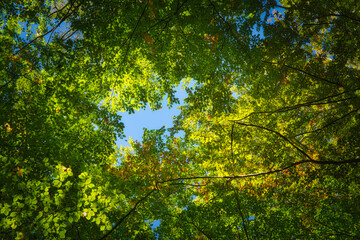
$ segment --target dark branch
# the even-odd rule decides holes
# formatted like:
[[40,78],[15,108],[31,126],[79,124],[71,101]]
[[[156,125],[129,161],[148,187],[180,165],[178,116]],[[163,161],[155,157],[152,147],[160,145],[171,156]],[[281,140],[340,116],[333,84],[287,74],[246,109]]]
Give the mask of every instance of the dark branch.
[[230,23],[223,17],[217,9],[213,2],[210,0],[208,0],[210,4],[213,8],[216,13],[223,22],[227,25],[230,30],[230,33],[243,49],[245,54],[246,54],[249,59],[253,59],[252,58],[248,53],[246,50],[246,45],[237,37],[238,33],[235,28],[235,30],[234,30]]
[[332,165],[349,164],[356,163],[360,163],[360,158],[356,158],[358,159],[353,159],[341,161],[324,161],[306,160],[295,162],[283,168],[269,171],[265,172],[255,173],[242,175],[230,176],[203,176],[187,177],[183,177],[171,179],[166,180],[158,182],[159,184],[162,183],[178,181],[185,180],[206,179],[225,179],[232,180],[237,179],[254,177],[267,175],[276,173],[281,172],[290,168],[306,163],[312,163],[321,165],[325,165],[329,164]]
[[206,238],[211,240],[212,238],[208,236],[205,232],[194,223],[191,221],[186,221],[191,224],[202,234],[206,237]]
[[328,16],[334,16],[347,18],[354,21],[360,22],[360,20],[352,17],[346,16],[348,15],[340,14],[331,14]]
[[[50,33],[51,33],[57,29],[61,24],[62,23],[73,13],[69,11],[72,9],[72,8],[75,2],[76,1],[74,1],[69,8],[68,12],[64,15],[64,16],[59,22],[56,26],[51,29],[43,34],[36,37],[27,43],[18,50],[12,55],[14,55],[18,54],[18,53],[31,44],[38,39],[43,37]],[[76,6],[78,7],[81,5]]]
[[240,206],[240,202],[237,194],[237,190],[235,188],[235,196],[237,204],[237,207],[239,212],[242,219],[242,223],[246,236],[247,240],[249,240],[249,237],[247,229],[245,222],[245,219]]
[[149,1],[147,1],[146,5],[145,5],[141,14],[136,23],[134,28],[129,37],[130,38],[127,38],[125,42],[124,41],[124,45],[127,41],[129,41],[129,45],[128,43],[127,48],[124,56],[123,63],[125,62],[128,52],[129,51],[131,42],[130,42],[140,22],[140,21],[144,15],[149,3]]
[[[301,103],[292,106],[286,107],[282,107],[272,111],[265,111],[253,112],[240,119],[241,120],[243,120],[255,114],[270,114],[281,113],[289,111],[295,110],[301,107],[306,107],[316,105],[324,105],[336,103],[352,99],[351,97],[343,99],[338,100],[334,100],[330,101],[322,102],[323,101],[330,98],[334,98],[342,95],[345,93],[347,93],[347,91],[345,91],[338,93],[338,94],[327,96],[323,98],[315,100],[309,102]],[[359,89],[355,89],[354,91],[358,90]]]
[[281,138],[287,142],[291,145],[298,151],[308,159],[311,161],[314,161],[310,156],[301,149],[298,147],[286,137],[280,133],[276,131],[265,127],[247,123],[235,122],[236,124],[244,126],[254,127],[262,129],[275,134],[279,136]]
[[74,31],[65,38],[63,40],[65,41],[70,38],[76,33],[79,31],[77,30]]
[[56,13],[61,11],[65,9],[70,3],[71,2],[69,2],[65,4],[62,8],[58,9],[53,12],[52,12],[47,16],[49,17],[54,14],[56,14]]
[[157,189],[153,189],[153,190],[147,193],[144,197],[139,200],[131,210],[118,221],[113,228],[102,237],[98,240],[102,240],[107,238],[121,223],[130,215],[136,210],[137,206],[152,194]]
[[318,76],[304,70],[291,66],[285,64],[281,64],[273,62],[265,61],[263,60],[262,62],[269,64],[276,65],[284,66],[284,67],[292,69],[298,71],[307,75],[313,78],[326,82],[330,84],[336,85],[340,87],[344,87],[339,83],[337,82],[333,82],[329,80]]
[[291,66],[284,64],[283,65],[283,66],[297,71],[301,72],[310,76],[319,80],[326,82],[330,84],[332,84],[336,85],[340,87],[343,87],[340,83],[334,82],[331,81],[321,77],[315,75],[304,70]]
[[336,122],[342,119],[343,119],[349,115],[358,111],[356,108],[355,110],[351,111],[348,113],[344,115],[339,118],[338,118],[322,127],[317,129],[313,131],[306,132],[296,135],[296,137],[303,135],[317,132],[321,131],[326,128],[332,125]]

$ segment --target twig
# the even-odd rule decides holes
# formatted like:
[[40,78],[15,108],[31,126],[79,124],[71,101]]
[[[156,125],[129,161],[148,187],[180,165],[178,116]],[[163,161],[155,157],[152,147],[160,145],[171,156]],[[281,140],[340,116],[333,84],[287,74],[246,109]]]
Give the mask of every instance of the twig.
[[70,2],[68,2],[60,9],[58,9],[53,12],[52,12],[47,16],[49,17],[54,14],[58,12],[63,10],[64,9],[68,6]]
[[52,32],[63,22],[73,13],[70,13],[70,11],[75,2],[75,0],[71,5],[68,11],[55,27],[54,27],[45,33],[36,37],[27,43],[18,50],[12,55],[14,55],[18,54],[18,53],[31,44],[38,39],[43,37],[50,33],[51,32]]

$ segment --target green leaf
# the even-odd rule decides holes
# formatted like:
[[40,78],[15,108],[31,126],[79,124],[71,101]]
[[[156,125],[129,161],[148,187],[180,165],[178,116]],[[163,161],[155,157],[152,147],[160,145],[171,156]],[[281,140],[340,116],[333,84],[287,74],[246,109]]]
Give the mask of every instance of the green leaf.
[[[67,238],[100,239],[109,233],[109,238],[128,239],[131,234],[140,239],[286,239],[290,238],[324,239],[340,236],[359,238],[359,220],[360,178],[358,168],[360,120],[359,4],[354,1],[265,1],[261,0],[227,1],[24,1],[8,0],[1,4],[0,41],[0,186],[0,239],[36,238],[57,239]],[[129,147],[116,147],[124,136],[123,116],[143,109],[160,110],[165,97],[169,107],[179,107],[170,129],[145,129],[141,141],[129,140]],[[155,220],[160,222],[155,231],[149,225]]]
[[66,236],[66,230],[61,230],[63,231],[60,231],[59,235],[61,239],[64,239]]
[[62,182],[58,180],[54,180],[53,183],[53,184],[56,188],[60,188],[62,184]]

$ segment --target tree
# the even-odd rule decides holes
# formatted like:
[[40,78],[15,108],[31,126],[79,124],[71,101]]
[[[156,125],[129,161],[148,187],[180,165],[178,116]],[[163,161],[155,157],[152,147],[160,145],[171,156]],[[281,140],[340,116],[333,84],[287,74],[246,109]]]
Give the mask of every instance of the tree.
[[[37,1],[9,1],[1,4],[1,92],[0,137],[1,219],[0,237],[12,239],[131,239],[300,239],[356,239],[360,228],[359,137],[359,110],[360,102],[358,37],[360,33],[359,4],[347,2],[309,1],[182,1]],[[167,95],[169,106],[177,102],[174,89],[184,82],[188,96],[171,129],[145,130],[142,142],[131,142],[131,148],[117,149],[115,139],[122,136],[121,112],[131,113],[148,105],[155,110],[161,107],[161,100]],[[160,220],[160,226],[151,227],[153,220]]]

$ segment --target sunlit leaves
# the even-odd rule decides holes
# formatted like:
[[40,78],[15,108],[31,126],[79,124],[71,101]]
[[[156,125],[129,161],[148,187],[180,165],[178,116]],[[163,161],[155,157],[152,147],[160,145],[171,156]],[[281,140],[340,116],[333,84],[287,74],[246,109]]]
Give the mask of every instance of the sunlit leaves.
[[[47,1],[8,1],[1,5],[2,13],[0,45],[4,53],[0,58],[0,111],[0,128],[1,234],[8,238],[59,239],[99,239],[103,238],[124,239],[132,238],[155,239],[155,231],[160,239],[265,239],[358,237],[359,221],[359,178],[357,167],[359,160],[359,94],[358,5],[345,2],[273,1],[132,1],[106,1]],[[186,82],[186,97],[169,135],[164,128],[157,130],[145,130],[142,141],[130,141],[130,147],[116,149],[114,142],[122,133],[121,114],[134,112],[148,106],[153,110],[160,109],[162,100],[166,95],[169,105],[177,102],[174,90],[181,81]],[[149,223],[160,219],[160,226],[153,230]]]

